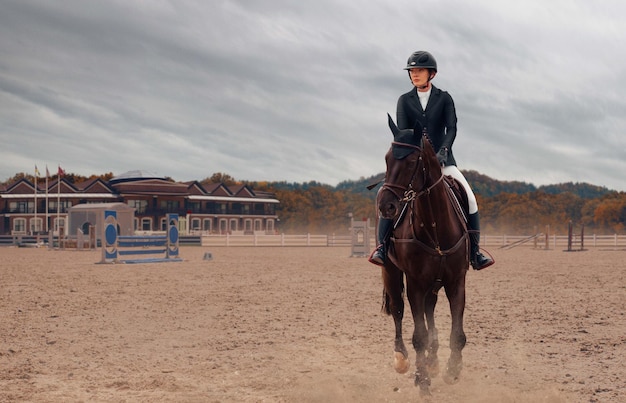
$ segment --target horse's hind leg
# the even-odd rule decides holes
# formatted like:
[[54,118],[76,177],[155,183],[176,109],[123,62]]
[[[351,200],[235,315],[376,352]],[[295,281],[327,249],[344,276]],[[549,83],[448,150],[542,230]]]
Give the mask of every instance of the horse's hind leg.
[[455,384],[459,379],[462,367],[462,350],[466,343],[466,336],[463,329],[463,319],[465,304],[465,277],[464,275],[453,289],[445,289],[450,303],[451,315],[451,329],[450,342],[451,354],[448,361],[446,373],[444,376],[444,381],[449,384]]
[[404,276],[403,272],[396,268],[392,268],[385,266],[382,271],[384,287],[384,293],[383,310],[393,317],[395,327],[394,354],[394,369],[399,373],[406,373],[409,368],[408,352],[403,341],[402,334],[402,323],[404,311],[404,301],[403,297],[404,291]]
[[434,312],[438,298],[437,294],[433,292],[428,292],[425,297],[425,313],[428,330],[428,341],[426,363],[431,378],[436,377],[439,373],[438,348],[439,350],[438,333],[435,325]]

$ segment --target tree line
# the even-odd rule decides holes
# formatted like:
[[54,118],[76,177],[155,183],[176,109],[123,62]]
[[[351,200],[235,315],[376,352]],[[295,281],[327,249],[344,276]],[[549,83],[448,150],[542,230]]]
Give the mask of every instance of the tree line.
[[[570,220],[577,227],[584,225],[587,233],[606,234],[623,233],[626,228],[626,193],[616,191],[586,183],[566,183],[536,187],[529,183],[514,181],[499,181],[473,171],[462,171],[474,190],[479,204],[483,232],[491,234],[528,235],[543,231],[548,224],[552,233],[567,233]],[[272,182],[246,182],[254,189],[273,192],[281,202],[278,212],[281,222],[281,230],[287,232],[333,233],[348,229],[350,221],[350,213],[355,220],[370,219],[373,226],[376,218],[375,197],[380,184],[384,177],[384,172],[374,176],[353,181],[344,181],[333,187],[316,182],[300,183]],[[369,191],[368,185],[380,183]]]
[[[499,181],[473,171],[462,171],[475,191],[480,208],[482,231],[491,235],[505,234],[524,235],[543,231],[548,224],[552,233],[566,233],[570,219],[576,226],[584,225],[587,233],[606,234],[623,233],[626,228],[626,193],[584,183],[566,183],[536,187],[529,183],[514,181]],[[345,181],[333,186],[314,181],[302,183],[256,181],[239,181],[227,174],[218,172],[200,181],[200,184],[221,183],[227,185],[246,184],[254,190],[274,193],[280,202],[276,210],[280,220],[278,230],[285,233],[339,234],[347,232],[350,225],[350,220],[369,220],[375,226],[376,215],[375,200],[377,191],[384,177],[384,173],[353,181]],[[69,173],[64,176],[69,182],[76,183],[90,179],[99,178],[108,181],[114,176],[110,173],[86,177]],[[32,176],[21,173],[6,181],[6,185],[24,177],[34,181]],[[369,191],[368,185],[380,183]]]

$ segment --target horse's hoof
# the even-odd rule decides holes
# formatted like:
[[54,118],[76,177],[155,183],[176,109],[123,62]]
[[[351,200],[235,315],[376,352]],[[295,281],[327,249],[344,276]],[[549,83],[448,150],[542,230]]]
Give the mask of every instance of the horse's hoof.
[[443,377],[445,383],[449,385],[451,385],[455,384],[459,381],[460,377],[456,376],[456,377],[446,373]]
[[426,397],[431,396],[430,388],[431,382],[429,377],[420,376],[416,374],[415,382],[415,386],[419,386],[420,390],[420,394],[422,397]]
[[434,361],[428,363],[427,366],[428,372],[431,377],[434,378],[438,376],[440,371],[439,364],[438,360],[432,360]]
[[410,364],[408,358],[401,352],[395,352],[394,355],[394,368],[398,373],[403,374],[407,372],[409,368]]
[[459,380],[462,367],[462,366],[461,362],[457,364],[452,366],[448,365],[446,372],[443,377],[445,383],[450,384],[456,384]]

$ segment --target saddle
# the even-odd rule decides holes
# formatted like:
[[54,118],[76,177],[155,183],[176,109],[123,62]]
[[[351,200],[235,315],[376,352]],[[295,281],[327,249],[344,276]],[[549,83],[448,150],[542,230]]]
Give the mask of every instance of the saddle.
[[461,221],[465,223],[465,226],[467,226],[469,213],[469,203],[466,191],[459,181],[458,181],[451,176],[444,176],[444,181],[446,185],[446,189],[448,190],[448,195],[457,212]]

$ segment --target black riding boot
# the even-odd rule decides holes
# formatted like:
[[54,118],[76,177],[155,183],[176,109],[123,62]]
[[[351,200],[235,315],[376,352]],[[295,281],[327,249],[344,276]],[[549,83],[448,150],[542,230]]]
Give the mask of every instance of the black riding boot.
[[374,264],[382,266],[385,262],[387,253],[386,246],[388,242],[391,232],[393,224],[393,219],[379,218],[377,230],[377,246],[369,258],[369,261]]
[[480,235],[479,214],[477,212],[468,216],[468,227],[470,239],[470,262],[474,270],[481,270],[494,264],[494,260],[486,256],[481,253],[479,247]]

